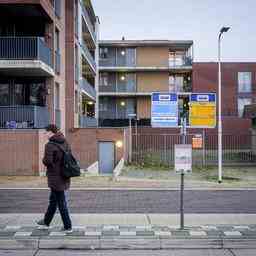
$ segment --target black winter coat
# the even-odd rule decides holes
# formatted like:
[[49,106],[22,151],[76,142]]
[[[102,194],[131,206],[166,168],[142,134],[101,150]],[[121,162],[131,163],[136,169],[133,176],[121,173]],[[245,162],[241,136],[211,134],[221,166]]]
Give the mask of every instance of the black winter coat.
[[59,191],[63,191],[69,189],[70,185],[70,178],[65,178],[62,176],[63,168],[63,153],[60,148],[56,145],[49,143],[51,142],[59,144],[64,150],[71,150],[69,145],[66,140],[64,136],[61,132],[59,132],[51,137],[48,142],[45,146],[45,151],[43,160],[43,164],[47,167],[47,174],[46,172],[48,183],[48,187],[54,190]]

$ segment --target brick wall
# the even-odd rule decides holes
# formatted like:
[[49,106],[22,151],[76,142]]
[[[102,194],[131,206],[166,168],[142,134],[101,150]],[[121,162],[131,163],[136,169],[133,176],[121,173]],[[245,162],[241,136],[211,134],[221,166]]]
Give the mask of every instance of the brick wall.
[[42,131],[35,130],[35,131],[28,130],[18,131],[19,130],[12,131],[8,130],[4,131],[2,130],[0,133],[0,161],[1,165],[0,170],[0,175],[39,175],[39,171],[42,171],[44,168],[42,163],[42,159],[44,151],[44,146],[47,140],[44,135]]
[[82,168],[86,168],[98,160],[98,143],[101,141],[115,142],[119,140],[123,141],[123,148],[115,148],[116,152],[116,165],[120,159],[124,156],[124,129],[120,129],[110,128],[112,129],[104,128],[93,129],[91,128],[84,128],[82,129],[74,129],[72,133],[69,133],[69,142],[71,145],[73,153],[77,157],[80,162]]

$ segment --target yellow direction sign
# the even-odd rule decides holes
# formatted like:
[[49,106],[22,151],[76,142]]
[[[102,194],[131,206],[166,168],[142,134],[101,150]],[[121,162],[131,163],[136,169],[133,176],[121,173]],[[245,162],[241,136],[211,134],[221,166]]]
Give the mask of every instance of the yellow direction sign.
[[216,98],[215,94],[191,94],[190,105],[189,117],[190,121],[190,127],[199,127],[214,128],[216,125]]

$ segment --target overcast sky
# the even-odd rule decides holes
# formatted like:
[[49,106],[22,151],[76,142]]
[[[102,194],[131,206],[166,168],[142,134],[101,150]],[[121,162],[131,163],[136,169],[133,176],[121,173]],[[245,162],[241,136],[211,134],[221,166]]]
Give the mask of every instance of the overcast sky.
[[219,30],[223,25],[227,26],[231,26],[231,30],[224,35],[222,43],[222,55],[224,61],[241,61],[256,62],[256,0],[92,0],[96,15],[100,17],[100,39],[121,39],[123,35],[127,39],[158,39],[181,40],[194,40],[194,49],[195,61],[217,61],[217,39]]

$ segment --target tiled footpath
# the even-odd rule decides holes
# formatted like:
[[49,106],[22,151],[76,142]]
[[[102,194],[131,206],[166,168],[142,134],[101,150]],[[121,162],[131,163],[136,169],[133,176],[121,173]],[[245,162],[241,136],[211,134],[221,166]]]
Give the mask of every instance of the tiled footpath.
[[203,248],[218,249],[223,248],[232,249],[239,248],[256,249],[256,225],[210,225],[189,227],[184,230],[180,230],[178,226],[171,226],[149,225],[145,226],[121,225],[97,225],[73,226],[73,232],[69,234],[60,231],[61,226],[53,226],[47,230],[42,230],[35,226],[22,226],[2,225],[0,228],[0,249],[92,249],[158,249],[181,248]]

